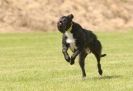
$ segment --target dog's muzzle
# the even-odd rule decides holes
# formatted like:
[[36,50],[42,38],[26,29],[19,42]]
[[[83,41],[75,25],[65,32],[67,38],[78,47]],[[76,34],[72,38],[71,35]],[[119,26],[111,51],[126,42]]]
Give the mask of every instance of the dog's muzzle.
[[60,26],[62,26],[62,22],[59,21],[58,24]]
[[65,28],[66,28],[65,24],[62,24],[64,23],[59,21],[58,24],[58,28],[60,32],[64,33],[65,32]]

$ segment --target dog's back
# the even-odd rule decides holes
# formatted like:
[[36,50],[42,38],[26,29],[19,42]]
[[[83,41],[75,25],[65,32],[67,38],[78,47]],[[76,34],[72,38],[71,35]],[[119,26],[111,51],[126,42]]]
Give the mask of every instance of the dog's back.
[[73,34],[75,39],[80,41],[80,43],[81,41],[83,45],[84,43],[84,46],[88,46],[93,43],[97,40],[97,36],[91,31],[83,28],[77,23],[73,22],[73,26],[72,31]]

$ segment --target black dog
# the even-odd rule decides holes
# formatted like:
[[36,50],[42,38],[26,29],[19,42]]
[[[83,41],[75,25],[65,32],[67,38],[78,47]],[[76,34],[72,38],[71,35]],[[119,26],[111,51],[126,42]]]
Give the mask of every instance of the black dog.
[[[91,31],[87,30],[83,28],[77,23],[73,22],[72,20],[74,16],[71,14],[67,16],[62,16],[59,20],[57,25],[58,29],[61,33],[63,33],[62,43],[62,47],[63,47],[62,51],[67,62],[69,62],[71,65],[74,64],[74,61],[78,54],[79,56],[79,62],[82,72],[82,76],[85,77],[86,77],[86,75],[84,65],[85,65],[84,62],[87,55],[87,54],[92,52],[95,56],[97,60],[98,71],[100,75],[102,75],[102,71],[100,61],[101,57],[103,57],[107,55],[105,54],[101,54],[102,50],[102,47],[100,42],[97,38],[95,34]],[[73,53],[72,57],[71,55],[71,58],[67,52],[68,48],[70,48]]]

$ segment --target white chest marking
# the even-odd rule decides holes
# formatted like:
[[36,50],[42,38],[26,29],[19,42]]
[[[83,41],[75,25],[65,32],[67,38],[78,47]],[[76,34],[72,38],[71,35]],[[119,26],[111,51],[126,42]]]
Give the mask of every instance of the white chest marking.
[[73,37],[72,33],[67,31],[66,30],[65,34],[67,37],[66,42],[70,44],[70,48],[73,52],[75,48],[76,50],[77,48],[75,44],[75,39]]
[[74,43],[75,42],[75,38],[74,40],[73,36],[71,32],[65,32],[65,34],[67,37],[67,38],[66,42],[69,43]]

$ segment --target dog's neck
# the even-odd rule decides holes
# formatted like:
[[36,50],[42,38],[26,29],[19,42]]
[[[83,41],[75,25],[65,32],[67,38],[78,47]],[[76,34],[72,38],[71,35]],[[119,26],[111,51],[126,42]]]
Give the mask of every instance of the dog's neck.
[[73,23],[71,23],[71,25],[67,30],[67,32],[71,32],[73,25]]

